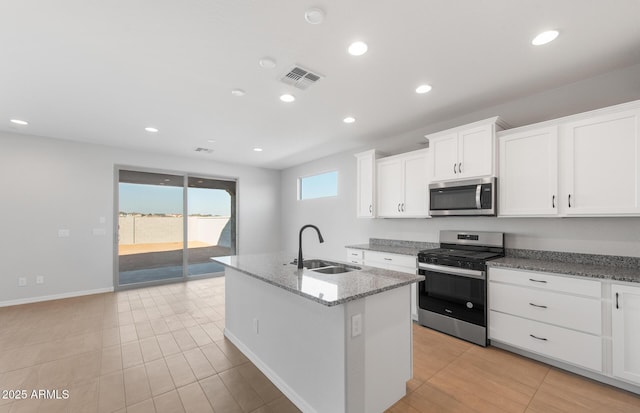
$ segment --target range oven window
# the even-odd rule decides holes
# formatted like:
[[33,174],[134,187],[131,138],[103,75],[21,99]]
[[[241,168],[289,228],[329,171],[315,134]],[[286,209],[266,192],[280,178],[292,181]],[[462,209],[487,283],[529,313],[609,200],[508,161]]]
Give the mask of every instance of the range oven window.
[[449,316],[481,326],[486,326],[486,314],[485,310],[486,294],[486,281],[483,279],[471,278],[458,275],[451,275],[422,269],[418,272],[426,277],[425,281],[419,282],[419,307],[426,310]]
[[436,189],[432,189],[430,193],[430,206],[432,210],[468,209],[472,209],[476,208],[476,189],[477,185],[472,185],[470,186],[463,186],[454,188]]

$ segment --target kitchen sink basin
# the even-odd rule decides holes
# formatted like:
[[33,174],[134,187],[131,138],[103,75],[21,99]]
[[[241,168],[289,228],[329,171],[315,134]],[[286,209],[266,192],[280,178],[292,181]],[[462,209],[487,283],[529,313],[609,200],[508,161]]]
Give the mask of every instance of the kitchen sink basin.
[[[361,268],[356,266],[348,265],[336,262],[318,259],[312,259],[308,260],[304,260],[303,263],[304,268],[306,268],[315,272],[325,274],[335,274],[348,272],[357,270],[361,270]],[[295,260],[292,264],[296,264]]]
[[312,271],[319,273],[326,274],[335,274],[348,272],[361,269],[359,267],[340,265],[336,266],[331,266],[320,268],[313,269]]

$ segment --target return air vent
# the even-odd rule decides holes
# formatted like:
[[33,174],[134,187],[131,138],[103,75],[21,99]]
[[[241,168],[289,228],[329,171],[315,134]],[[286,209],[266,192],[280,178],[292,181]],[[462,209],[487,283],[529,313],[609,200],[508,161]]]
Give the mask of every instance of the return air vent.
[[293,86],[299,89],[306,89],[310,86],[314,84],[324,76],[314,73],[300,66],[296,65],[287,72],[280,80],[285,83]]
[[215,151],[212,149],[207,148],[199,147],[195,149],[195,152],[207,153],[208,154],[212,153]]

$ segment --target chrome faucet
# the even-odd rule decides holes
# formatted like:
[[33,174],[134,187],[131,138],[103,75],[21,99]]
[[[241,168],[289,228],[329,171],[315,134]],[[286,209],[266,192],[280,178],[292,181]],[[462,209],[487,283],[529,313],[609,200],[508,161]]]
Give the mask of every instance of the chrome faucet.
[[297,264],[297,268],[302,270],[303,266],[302,241],[302,234],[304,230],[305,229],[309,227],[315,229],[318,235],[319,241],[321,243],[325,242],[324,241],[319,229],[314,225],[312,225],[308,224],[303,226],[300,230],[299,235],[299,246]]

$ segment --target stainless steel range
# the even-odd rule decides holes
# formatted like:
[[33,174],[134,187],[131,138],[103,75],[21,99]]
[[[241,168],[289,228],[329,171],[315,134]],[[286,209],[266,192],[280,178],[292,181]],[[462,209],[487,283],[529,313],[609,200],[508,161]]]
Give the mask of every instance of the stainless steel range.
[[425,280],[419,283],[418,292],[418,322],[423,325],[482,346],[487,346],[487,306],[486,261],[504,256],[504,233],[487,232],[440,231],[440,248],[420,251],[418,255],[418,273],[425,276]]

